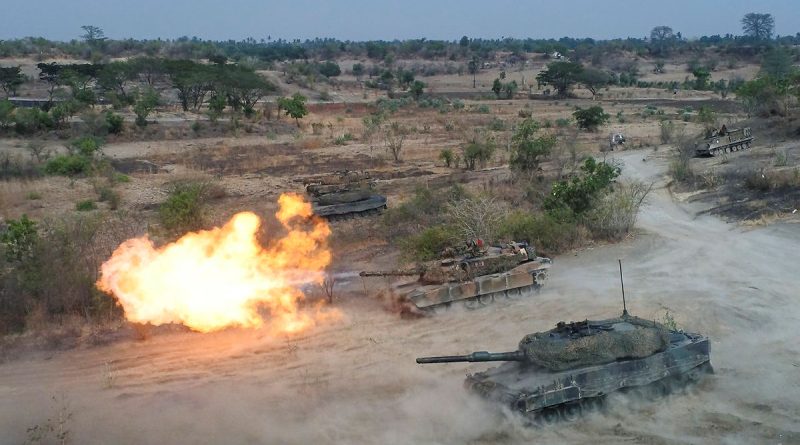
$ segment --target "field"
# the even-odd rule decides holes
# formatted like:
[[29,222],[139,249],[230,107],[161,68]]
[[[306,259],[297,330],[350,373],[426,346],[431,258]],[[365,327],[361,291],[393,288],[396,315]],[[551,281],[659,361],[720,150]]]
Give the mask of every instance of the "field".
[[[213,184],[218,191],[207,203],[205,225],[219,225],[245,209],[270,219],[283,192],[303,193],[303,179],[338,170],[368,170],[391,210],[414,196],[419,187],[437,191],[456,185],[521,206],[509,162],[513,133],[527,115],[543,124],[541,133],[555,135],[559,143],[541,167],[549,182],[576,170],[576,161],[590,155],[622,167],[620,182],[635,180],[654,185],[634,230],[619,242],[593,239],[553,256],[552,276],[540,293],[522,300],[498,302],[480,310],[455,309],[434,317],[405,318],[388,309],[383,298],[392,280],[353,278],[350,272],[408,266],[380,216],[331,222],[332,272],[342,273],[332,304],[339,314],[301,333],[275,336],[266,329],[233,329],[203,334],[176,327],[153,328],[146,335],[122,320],[94,328],[73,320],[5,338],[0,371],[0,443],[24,443],[40,431],[66,432],[73,443],[587,443],[800,443],[800,347],[793,336],[800,313],[795,299],[800,282],[796,267],[800,243],[797,167],[800,143],[748,116],[733,98],[702,91],[609,86],[595,97],[580,88],[569,98],[546,96],[536,89],[534,78],[547,62],[533,57],[526,67],[508,70],[507,77],[524,86],[512,99],[496,99],[489,89],[502,68],[483,68],[473,90],[470,74],[443,74],[424,78],[428,89],[426,106],[410,100],[387,113],[387,120],[410,129],[397,162],[387,150],[381,134],[366,131],[364,120],[379,110],[384,92],[364,88],[348,73],[327,91],[332,101],[315,100],[319,92],[284,82],[280,69],[262,71],[288,95],[298,91],[310,96],[309,114],[299,122],[263,112],[252,118],[225,116],[214,122],[171,105],[161,107],[145,129],[134,129],[134,113],[122,111],[128,130],[107,137],[102,154],[125,180],[113,185],[119,205],[98,201],[94,215],[115,215],[126,222],[125,234],[150,233],[159,243],[170,239],[157,216],[172,183],[191,180]],[[529,428],[515,415],[470,396],[462,389],[463,375],[487,368],[482,364],[415,365],[415,356],[513,350],[523,334],[550,329],[557,322],[611,317],[621,310],[616,259],[623,259],[629,310],[650,321],[673,317],[681,328],[710,336],[715,373],[687,390],[652,401],[612,394],[604,408],[572,423]],[[55,220],[77,214],[76,202],[98,199],[97,177],[38,176],[0,181],[0,205],[5,219]],[[680,138],[696,138],[704,126],[696,117],[703,106],[715,110],[716,124],[763,126],[752,149],[723,157],[690,159],[694,180],[684,184],[669,175]],[[0,152],[8,162],[28,162],[31,143],[58,154],[80,125],[76,123],[61,134],[0,138]],[[445,165],[439,154],[447,148],[458,154],[480,129],[491,136],[498,149],[474,170]],[[575,128],[573,111],[600,104],[611,119],[595,133]],[[687,76],[684,61],[667,63],[664,74],[646,74],[645,80],[681,81]],[[758,66],[743,64],[714,71],[712,80],[755,76]],[[745,181],[753,173],[773,175],[764,189]],[[624,133],[627,144],[608,151],[610,133]],[[33,60],[7,60],[2,65],[22,64],[33,73]],[[661,136],[664,121],[673,122],[675,135]],[[321,288],[308,291],[310,300],[324,299]]]

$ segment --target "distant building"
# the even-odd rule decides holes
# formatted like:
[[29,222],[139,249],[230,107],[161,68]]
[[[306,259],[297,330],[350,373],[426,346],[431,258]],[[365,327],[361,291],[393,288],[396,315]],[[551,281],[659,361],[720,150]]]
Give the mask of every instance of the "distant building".
[[[31,98],[11,97],[7,98],[14,106],[24,108],[42,108],[51,102],[48,98]],[[58,99],[52,99],[52,105],[63,101]]]

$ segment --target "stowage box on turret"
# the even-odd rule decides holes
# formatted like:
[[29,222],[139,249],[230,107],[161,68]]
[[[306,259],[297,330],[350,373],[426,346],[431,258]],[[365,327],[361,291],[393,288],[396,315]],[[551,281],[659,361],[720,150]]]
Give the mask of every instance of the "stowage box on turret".
[[629,315],[625,311],[621,317],[606,320],[569,323],[560,322],[553,330],[525,335],[516,351],[500,353],[478,352],[463,356],[424,357],[416,359],[418,363],[505,361],[504,365],[469,375],[464,386],[483,397],[502,403],[531,418],[555,419],[560,416],[570,418],[580,413],[583,408],[610,393],[628,388],[642,387],[665,391],[673,385],[698,379],[703,373],[711,372],[709,341],[704,335],[672,330],[661,324]]

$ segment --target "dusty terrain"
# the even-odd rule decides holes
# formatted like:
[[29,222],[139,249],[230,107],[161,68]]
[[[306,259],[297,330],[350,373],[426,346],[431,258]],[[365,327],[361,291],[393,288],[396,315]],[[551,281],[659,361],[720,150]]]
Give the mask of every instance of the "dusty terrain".
[[[619,154],[626,175],[656,181],[658,187],[640,217],[638,234],[624,242],[556,258],[551,280],[540,295],[475,311],[452,311],[434,318],[406,320],[385,311],[377,301],[366,297],[356,281],[351,292],[340,293],[336,305],[344,316],[296,337],[274,338],[264,331],[229,331],[213,334],[178,333],[65,352],[32,353],[0,365],[0,443],[23,443],[28,436],[25,429],[61,418],[74,443],[443,443],[783,443],[800,443],[800,345],[795,341],[800,312],[797,302],[800,225],[785,223],[749,229],[723,222],[715,216],[696,216],[704,208],[675,201],[665,184],[666,159],[663,151],[639,150]],[[616,258],[624,260],[629,309],[641,317],[661,319],[668,308],[682,328],[703,332],[712,338],[712,362],[717,372],[686,392],[652,402],[612,397],[605,412],[594,413],[573,423],[531,429],[523,427],[517,418],[467,395],[460,387],[464,374],[486,366],[457,364],[422,367],[413,362],[418,355],[513,349],[522,334],[547,329],[557,321],[611,316],[620,311]]]

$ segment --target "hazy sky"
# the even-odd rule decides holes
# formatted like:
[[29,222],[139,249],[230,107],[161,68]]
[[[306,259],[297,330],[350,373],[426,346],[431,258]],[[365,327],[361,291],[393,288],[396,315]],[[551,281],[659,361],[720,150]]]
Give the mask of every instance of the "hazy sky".
[[462,36],[495,38],[502,37],[558,38],[563,36],[600,38],[643,37],[656,25],[667,25],[689,37],[726,33],[741,34],[740,18],[748,12],[771,13],[775,18],[777,34],[785,35],[800,32],[800,0],[550,0],[546,1],[474,0],[341,0],[337,1],[303,0],[30,0],[14,2],[14,7],[4,7],[0,39],[39,36],[59,40],[70,40],[82,34],[79,26],[89,24],[101,27],[110,38],[174,38],[182,36],[195,36],[207,39],[279,38],[290,39],[298,38],[333,37],[345,40],[399,39],[420,38],[455,40]]

